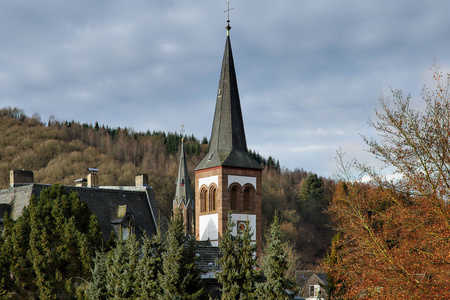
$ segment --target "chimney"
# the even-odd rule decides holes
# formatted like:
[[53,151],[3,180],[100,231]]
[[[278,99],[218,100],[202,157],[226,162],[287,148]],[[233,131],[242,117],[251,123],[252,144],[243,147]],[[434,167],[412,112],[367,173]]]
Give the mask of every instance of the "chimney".
[[98,173],[99,169],[92,168],[88,168],[89,173],[90,172],[87,177],[87,187],[98,187],[98,177],[96,173],[97,171]]
[[11,170],[10,173],[10,187],[14,187],[27,184],[33,184],[34,182],[34,175],[32,171],[26,170]]
[[135,177],[135,186],[138,187],[148,187],[148,175],[146,174],[140,174]]

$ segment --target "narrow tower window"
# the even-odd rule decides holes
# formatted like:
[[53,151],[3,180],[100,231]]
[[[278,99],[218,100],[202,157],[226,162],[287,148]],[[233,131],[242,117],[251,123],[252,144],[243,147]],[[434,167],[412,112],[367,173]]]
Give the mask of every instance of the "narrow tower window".
[[206,210],[206,196],[207,192],[206,189],[202,189],[200,193],[200,208],[201,212],[207,211]]
[[231,191],[230,204],[230,209],[237,209],[237,191],[236,187],[233,187]]
[[244,190],[243,205],[243,209],[246,210],[250,210],[251,208],[250,204],[251,200],[251,193],[249,189],[248,188]]
[[209,210],[212,211],[216,210],[216,191],[217,191],[215,187],[211,187],[209,195]]

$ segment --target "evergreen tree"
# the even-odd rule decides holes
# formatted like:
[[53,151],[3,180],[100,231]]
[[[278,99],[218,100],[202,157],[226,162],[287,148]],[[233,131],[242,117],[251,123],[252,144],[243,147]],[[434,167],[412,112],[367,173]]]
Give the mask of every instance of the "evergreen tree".
[[236,235],[233,235],[232,231],[236,224],[229,219],[227,230],[220,241],[219,245],[222,256],[217,262],[221,267],[222,271],[215,276],[222,285],[222,299],[254,299],[254,285],[256,274],[255,268],[256,266],[256,244],[251,242],[252,233],[248,220],[244,229]]
[[299,200],[300,212],[302,216],[306,222],[315,224],[324,223],[322,219],[326,216],[323,212],[325,208],[324,189],[322,181],[318,178],[317,174],[310,174],[302,185],[299,194]]
[[16,222],[8,221],[6,231],[8,233],[3,246],[9,258],[11,274],[14,279],[14,289],[20,293],[25,291],[35,293],[39,298],[52,299],[74,297],[75,293],[74,278],[80,278],[84,280],[90,276],[90,269],[94,251],[101,242],[100,232],[96,218],[92,218],[86,204],[80,201],[75,193],[68,195],[62,186],[55,185],[47,189],[43,189],[38,198],[32,197],[30,204],[23,212]]
[[196,259],[195,250],[195,243],[193,237],[185,235],[183,221],[180,213],[174,215],[172,221],[169,225],[165,246],[166,248],[162,255],[162,272],[158,277],[162,292],[158,299],[197,299],[201,298],[203,291],[200,275],[201,272],[195,263]]
[[280,230],[280,224],[277,212],[276,214],[270,228],[270,232],[267,238],[266,254],[262,259],[262,267],[266,280],[265,282],[257,284],[257,299],[291,299],[294,294],[288,291],[294,287],[294,283],[284,277],[288,268],[287,255],[282,240],[283,236]]
[[8,292],[8,289],[10,285],[10,278],[9,273],[10,259],[9,254],[11,253],[10,249],[7,249],[8,245],[4,242],[10,235],[9,231],[11,227],[11,220],[8,213],[5,213],[4,219],[3,221],[4,225],[4,229],[0,236],[0,297],[1,299],[5,298]]
[[92,276],[85,293],[87,299],[95,300],[98,299],[107,299],[108,295],[108,291],[106,286],[107,284],[106,279],[108,270],[106,262],[107,256],[106,254],[101,252],[97,252],[96,256],[93,261],[94,265],[93,269],[91,270]]
[[164,242],[162,234],[160,230],[158,230],[156,235],[151,238],[145,237],[143,238],[142,249],[142,257],[138,266],[138,273],[141,274],[141,279],[138,286],[136,298],[143,299],[156,299],[161,293],[161,288],[158,282],[158,276],[162,271],[162,255],[164,247]]
[[338,275],[339,270],[337,266],[340,260],[340,253],[343,249],[342,240],[342,234],[339,232],[333,236],[332,241],[331,247],[326,256],[324,260],[325,265],[328,269],[327,276],[327,281],[328,285],[324,287],[329,299],[339,300],[340,299],[344,299],[345,291],[346,287],[344,282]]
[[[107,269],[106,278],[106,287],[108,298],[119,299],[127,299],[135,297],[135,290],[136,290],[141,278],[137,271],[139,258],[140,254],[139,249],[139,244],[134,234],[131,234],[125,242],[120,238],[116,246],[116,247],[106,254],[107,255],[106,262]],[[121,238],[122,234],[119,234]]]

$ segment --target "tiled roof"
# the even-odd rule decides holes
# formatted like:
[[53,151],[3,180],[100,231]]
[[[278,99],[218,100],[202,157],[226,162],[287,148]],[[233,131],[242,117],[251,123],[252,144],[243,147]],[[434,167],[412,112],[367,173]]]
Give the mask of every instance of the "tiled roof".
[[[141,236],[145,232],[150,236],[156,233],[157,224],[161,223],[161,230],[165,231],[167,219],[157,208],[154,195],[152,189],[148,188],[128,188],[124,189],[77,187],[71,186],[63,186],[68,193],[74,192],[78,193],[80,200],[87,203],[88,207],[97,217],[105,240],[109,238],[111,230],[117,231],[118,227],[113,225],[118,218],[116,212],[118,205],[126,205],[127,214],[132,216],[137,236]],[[38,196],[42,190],[50,186],[45,184],[31,184],[18,187],[9,188],[0,191],[0,203],[11,205],[11,210],[16,213],[12,218],[17,218],[20,214],[22,210],[29,202],[32,194]]]

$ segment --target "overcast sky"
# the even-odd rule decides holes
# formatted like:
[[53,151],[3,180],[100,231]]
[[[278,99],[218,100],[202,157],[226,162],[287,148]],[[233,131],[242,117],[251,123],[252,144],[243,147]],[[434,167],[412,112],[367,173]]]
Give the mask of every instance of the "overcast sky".
[[[422,86],[431,83],[431,69],[434,59],[443,72],[450,72],[450,1],[391,1],[241,0],[231,2],[231,38],[248,146],[264,156],[273,156],[289,169],[301,168],[325,176],[332,176],[336,170],[335,153],[340,146],[349,156],[370,162],[360,135],[371,136],[375,134],[367,124],[381,95],[390,96],[390,88],[401,89],[419,100]],[[184,124],[187,135],[193,134],[200,139],[210,136],[226,33],[226,15],[227,1],[211,0],[184,1],[180,0],[157,1],[131,0],[65,0],[43,1],[3,0],[0,5],[0,107],[21,107],[27,115],[39,114],[45,123],[52,114],[58,119],[132,128],[137,131],[179,131]]]

